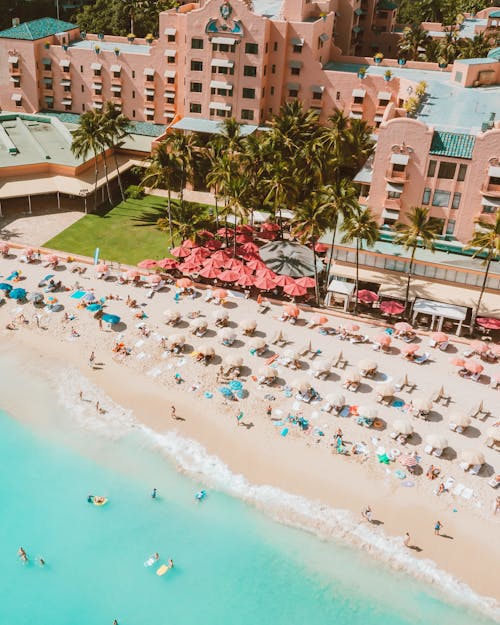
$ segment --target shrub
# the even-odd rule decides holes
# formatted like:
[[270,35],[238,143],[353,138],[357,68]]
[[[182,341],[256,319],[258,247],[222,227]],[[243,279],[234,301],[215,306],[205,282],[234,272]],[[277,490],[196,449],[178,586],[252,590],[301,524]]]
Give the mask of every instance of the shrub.
[[144,196],[144,189],[141,187],[137,185],[129,185],[125,191],[125,194],[128,199],[142,199]]

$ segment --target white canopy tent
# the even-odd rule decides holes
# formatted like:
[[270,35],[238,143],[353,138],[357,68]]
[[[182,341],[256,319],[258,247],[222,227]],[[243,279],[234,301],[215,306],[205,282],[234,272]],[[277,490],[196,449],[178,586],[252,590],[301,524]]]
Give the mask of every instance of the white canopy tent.
[[460,335],[463,322],[467,314],[467,308],[460,306],[426,299],[416,298],[413,307],[412,320],[414,324],[418,314],[425,314],[431,316],[431,329],[433,329],[437,319],[437,331],[441,330],[445,319],[449,319],[458,321],[458,325],[456,335]]
[[327,295],[325,301],[325,306],[330,306],[331,299],[333,294],[342,296],[344,299],[344,311],[347,312],[353,293],[355,289],[355,283],[335,278],[333,278],[329,283]]

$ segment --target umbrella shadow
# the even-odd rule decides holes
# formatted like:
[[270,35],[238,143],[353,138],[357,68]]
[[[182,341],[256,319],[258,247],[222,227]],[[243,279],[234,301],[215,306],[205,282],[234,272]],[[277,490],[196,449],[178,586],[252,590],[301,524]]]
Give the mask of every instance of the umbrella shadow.
[[408,549],[409,549],[418,553],[422,552],[423,550],[422,548],[416,545],[408,545]]
[[53,270],[57,272],[61,272],[66,270],[67,269],[67,265],[62,264],[58,264]]
[[358,386],[357,393],[366,394],[371,392],[372,391],[372,387],[368,384],[363,382]]
[[423,440],[420,434],[414,431],[408,438],[407,440],[407,444],[409,445],[416,446],[422,444]]
[[230,301],[226,301],[224,305],[224,309],[234,309],[238,307],[238,304],[235,302]]
[[121,321],[120,322],[113,324],[112,323],[111,330],[115,332],[120,333],[126,330],[127,329],[127,325],[125,322]]
[[440,458],[450,461],[455,460],[457,459],[458,455],[455,449],[449,446],[448,446],[443,453]]
[[240,378],[247,377],[251,375],[252,375],[252,370],[247,366],[245,365],[240,368]]
[[487,463],[486,463],[484,464],[483,464],[478,476],[485,478],[489,478],[495,474],[495,470],[493,466]]
[[439,422],[443,421],[443,415],[433,410],[431,411],[430,411],[426,419],[429,422]]
[[477,438],[481,436],[481,433],[479,429],[473,426],[469,426],[464,430],[463,435],[464,437],[472,439]]
[[238,424],[242,427],[244,427],[248,430],[254,427],[254,423],[252,422],[244,422],[242,421]]
[[213,337],[217,336],[217,332],[215,330],[208,328],[205,333],[203,337],[202,337],[203,339],[208,338],[215,338]]
[[186,321],[184,320],[180,320],[174,325],[176,326],[169,326],[178,329],[184,329],[188,328],[190,324]]
[[266,338],[266,333],[260,330],[255,330],[253,334],[254,337],[261,338]]

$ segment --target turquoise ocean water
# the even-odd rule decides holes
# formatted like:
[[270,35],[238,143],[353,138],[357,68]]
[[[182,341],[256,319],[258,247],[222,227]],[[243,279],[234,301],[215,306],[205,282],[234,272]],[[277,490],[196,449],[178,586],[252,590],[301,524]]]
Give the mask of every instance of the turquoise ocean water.
[[[494,622],[466,608],[448,605],[441,593],[403,573],[394,572],[354,548],[320,540],[310,534],[277,523],[236,498],[211,489],[204,503],[195,503],[194,494],[201,485],[177,471],[169,460],[145,440],[142,431],[119,436],[104,436],[95,429],[89,432],[67,416],[44,385],[32,379],[20,399],[20,414],[32,407],[33,411],[51,418],[18,421],[0,410],[0,482],[1,520],[0,543],[1,581],[0,624],[79,625],[112,624],[115,617],[121,625],[213,624],[252,625],[338,624],[347,625],[472,625],[490,625]],[[175,568],[162,577],[155,576],[155,567],[145,568],[144,561],[157,550],[161,563],[173,557]],[[100,509],[85,502],[89,493],[108,496],[109,504]],[[24,566],[15,554],[22,545],[32,560]],[[34,562],[38,555],[47,561],[43,569]],[[157,486],[160,497],[154,501],[149,494]],[[4,369],[4,381],[13,373]]]

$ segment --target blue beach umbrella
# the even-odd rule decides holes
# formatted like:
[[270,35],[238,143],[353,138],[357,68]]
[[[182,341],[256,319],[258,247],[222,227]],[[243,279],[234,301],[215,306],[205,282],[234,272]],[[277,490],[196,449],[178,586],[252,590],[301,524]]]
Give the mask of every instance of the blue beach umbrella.
[[0,290],[7,292],[11,291],[13,287],[10,284],[6,283],[0,283]]
[[96,303],[91,303],[93,304],[89,304],[86,308],[87,310],[92,312],[96,312],[102,309],[102,307],[101,305]]
[[17,289],[12,289],[9,293],[9,297],[12,299],[21,299],[25,298],[26,294],[26,290],[22,288],[15,288]]
[[224,397],[231,397],[233,394],[230,388],[223,386],[221,387],[219,387],[218,390]]
[[242,389],[243,387],[242,383],[238,380],[232,380],[229,384],[230,389],[233,390],[237,391]]
[[102,319],[104,321],[111,324],[115,324],[120,322],[120,317],[116,315],[110,314],[103,314]]
[[91,292],[87,292],[83,297],[83,301],[90,302],[92,302],[96,300],[96,298],[95,294]]

